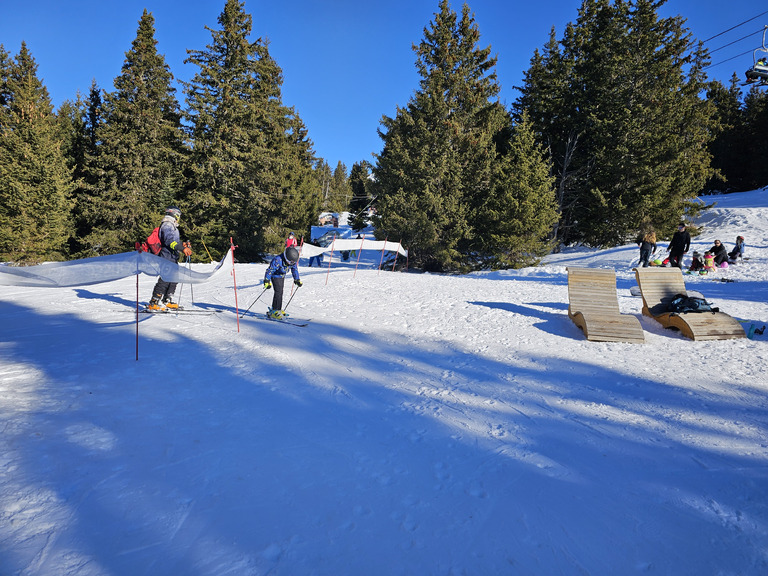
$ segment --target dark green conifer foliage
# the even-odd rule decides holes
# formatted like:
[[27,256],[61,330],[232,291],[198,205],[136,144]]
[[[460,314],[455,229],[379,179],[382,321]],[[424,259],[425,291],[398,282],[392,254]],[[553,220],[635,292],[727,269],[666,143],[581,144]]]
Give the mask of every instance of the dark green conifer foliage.
[[8,104],[9,106],[11,96],[9,90],[8,80],[11,73],[12,59],[11,55],[7,52],[2,44],[0,44],[0,106],[3,111]]
[[369,162],[364,161],[354,163],[350,172],[349,183],[352,195],[349,207],[352,217],[351,225],[354,230],[359,232],[367,226],[368,214],[368,208],[371,203],[371,198],[369,190],[370,186],[370,172],[371,166]]
[[[704,66],[709,62],[703,47],[693,45],[680,17],[660,19],[656,11],[661,2],[648,0],[583,0],[576,24],[568,28],[562,42],[562,59],[536,61],[517,107],[518,111],[530,107],[536,132],[546,135],[557,167],[569,166],[568,174],[577,176],[566,182],[562,171],[558,173],[564,220],[559,229],[559,240],[581,240],[594,245],[615,245],[635,236],[638,226],[654,226],[663,236],[686,214],[693,215],[696,209],[691,201],[712,173],[707,145],[712,135],[711,106],[699,96],[705,87]],[[545,107],[542,114],[535,104],[540,97],[553,99],[542,94],[544,71],[561,76],[552,84],[565,109],[557,114]],[[563,127],[557,117],[567,118]]]
[[325,209],[329,211],[336,212],[348,211],[352,193],[348,180],[346,172],[346,167],[340,160],[332,174],[329,187],[327,203]]
[[752,87],[744,99],[744,112],[745,142],[741,148],[746,160],[745,172],[748,176],[744,179],[743,184],[744,189],[751,190],[763,187],[768,185],[768,163],[765,158],[768,150],[768,89]]
[[704,192],[742,191],[747,189],[744,184],[749,172],[749,164],[745,155],[746,131],[738,77],[734,74],[728,89],[718,81],[712,82],[707,91],[707,99],[713,106],[713,119],[717,124],[713,127],[714,137],[709,146],[712,157],[712,165],[715,173],[705,185]]
[[469,255],[477,248],[477,232],[482,226],[481,206],[492,189],[493,166],[497,155],[495,139],[508,125],[508,117],[497,99],[499,89],[493,69],[497,59],[490,57],[490,48],[478,49],[479,31],[467,5],[463,6],[461,17],[451,10],[447,0],[441,0],[433,22],[425,29],[423,39],[414,49],[417,55],[417,69],[421,78],[419,88],[404,109],[398,107],[395,118],[383,117],[381,135],[384,145],[374,172],[378,212],[377,237],[401,241],[409,248],[409,261],[414,266],[429,270],[452,270],[465,269],[474,265]]
[[494,165],[493,190],[485,199],[481,210],[485,225],[482,240],[481,255],[487,259],[485,264],[495,269],[518,268],[534,265],[551,249],[550,237],[553,225],[558,217],[555,188],[547,153],[537,141],[527,114],[523,113],[520,122],[516,125],[510,141],[508,153],[502,156]]
[[176,203],[180,187],[184,158],[183,136],[180,123],[180,113],[173,86],[173,77],[162,55],[157,52],[153,16],[145,10],[140,18],[136,37],[127,53],[120,75],[114,81],[115,91],[104,95],[101,123],[95,128],[99,151],[88,166],[89,178],[94,182],[92,192],[82,198],[82,215],[93,227],[84,241],[88,248],[101,254],[107,254],[132,250],[136,241],[143,240],[159,222],[166,207]]
[[73,204],[72,217],[74,234],[70,240],[70,254],[79,257],[95,256],[98,252],[91,249],[86,240],[94,228],[93,222],[87,211],[94,203],[93,199],[98,194],[99,172],[97,168],[100,149],[97,140],[97,131],[101,123],[102,103],[100,90],[94,79],[88,97],[83,101],[79,95],[75,103],[65,102],[59,113],[59,120],[66,128],[66,137],[69,142],[67,157],[73,169],[73,179],[76,185],[73,195]]
[[313,170],[313,175],[319,185],[321,193],[321,209],[328,211],[330,204],[330,193],[333,175],[330,166],[323,158],[319,158],[316,163]]
[[238,258],[243,261],[258,261],[264,252],[281,250],[287,230],[306,230],[316,217],[321,192],[312,179],[313,154],[306,128],[296,112],[281,102],[282,71],[269,53],[267,43],[261,40],[250,42],[252,19],[239,0],[228,0],[218,19],[220,30],[209,29],[213,40],[204,50],[189,50],[187,61],[199,69],[186,88],[191,139],[194,143],[185,192],[185,204],[188,208],[192,237],[204,241],[215,258],[227,251],[230,236],[238,246]]
[[[527,113],[538,142],[542,143],[548,151],[554,173],[557,177],[557,191],[556,198],[558,210],[561,216],[554,224],[553,237],[565,240],[572,235],[574,214],[578,206],[577,192],[589,170],[589,164],[575,163],[584,133],[584,127],[578,120],[578,108],[572,101],[577,95],[568,84],[573,76],[574,61],[564,57],[559,43],[556,38],[556,31],[552,27],[549,40],[542,53],[536,49],[529,69],[524,72],[524,85],[521,89],[521,95],[513,107],[515,118],[520,122],[523,112]],[[574,33],[573,25],[569,25],[566,30],[564,44]]]
[[37,64],[23,42],[19,53],[13,61],[0,44],[0,260],[27,262],[64,259],[69,232],[70,194],[73,187],[71,173],[62,149],[61,133],[47,90],[37,76]]

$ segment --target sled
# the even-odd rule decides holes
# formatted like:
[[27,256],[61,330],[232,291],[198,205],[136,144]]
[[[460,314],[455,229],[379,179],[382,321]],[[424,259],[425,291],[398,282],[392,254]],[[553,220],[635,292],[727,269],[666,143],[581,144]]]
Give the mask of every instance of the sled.
[[609,269],[602,269],[567,267],[569,306],[568,313],[573,322],[583,331],[587,340],[621,342],[644,343],[644,333],[637,317],[620,313],[616,284],[615,270]]
[[745,338],[746,334],[741,324],[731,316],[723,312],[698,312],[674,313],[667,311],[667,304],[664,300],[678,295],[692,295],[686,290],[681,269],[675,267],[669,268],[649,268],[635,268],[636,278],[643,300],[642,314],[653,318],[666,328],[675,329],[688,338],[695,340],[712,340]]

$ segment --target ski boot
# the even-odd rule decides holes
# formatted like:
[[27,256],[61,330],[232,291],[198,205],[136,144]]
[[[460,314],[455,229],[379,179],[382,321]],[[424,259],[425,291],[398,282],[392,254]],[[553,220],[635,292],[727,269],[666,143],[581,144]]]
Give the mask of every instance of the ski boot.
[[171,299],[173,298],[168,298],[163,301],[164,306],[168,310],[178,310],[182,309],[178,304]]
[[267,313],[267,317],[274,320],[282,320],[285,316],[285,314],[283,310],[269,308],[268,312]]
[[154,312],[162,311],[165,309],[164,308],[160,303],[158,298],[152,298],[147,306],[147,310]]

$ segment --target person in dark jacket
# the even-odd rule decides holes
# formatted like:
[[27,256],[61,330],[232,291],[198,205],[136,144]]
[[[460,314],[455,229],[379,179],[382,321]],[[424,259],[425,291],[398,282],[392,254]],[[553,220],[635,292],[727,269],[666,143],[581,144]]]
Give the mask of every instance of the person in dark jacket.
[[712,254],[714,258],[714,262],[716,266],[720,266],[724,262],[728,262],[728,255],[726,247],[722,244],[720,240],[715,240],[714,244],[709,250]]
[[638,239],[638,244],[640,248],[640,264],[644,267],[648,267],[650,257],[657,249],[655,232],[651,230]]
[[272,306],[267,313],[270,318],[279,319],[283,318],[286,314],[282,307],[284,280],[289,268],[293,277],[295,285],[301,287],[302,283],[300,279],[297,263],[299,258],[299,251],[294,247],[287,247],[283,253],[272,260],[265,273],[264,280],[264,288],[268,289],[274,285],[274,292]]
[[670,254],[669,260],[670,266],[682,268],[682,263],[683,255],[687,253],[690,247],[691,236],[686,229],[685,223],[681,222],[678,227],[678,231],[674,233],[667,250]]
[[[165,215],[159,227],[159,236],[161,243],[161,250],[158,256],[177,263],[182,254],[188,256],[192,254],[189,245],[181,242],[178,224],[181,214],[180,210],[174,206],[166,209]],[[176,282],[166,282],[160,277],[155,286],[148,306],[149,310],[179,309],[178,304],[172,300],[177,286]]]

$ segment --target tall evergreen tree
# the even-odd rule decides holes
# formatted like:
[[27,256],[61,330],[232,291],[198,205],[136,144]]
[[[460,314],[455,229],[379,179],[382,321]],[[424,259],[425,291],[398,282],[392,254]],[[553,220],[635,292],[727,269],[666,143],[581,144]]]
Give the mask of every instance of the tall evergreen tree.
[[294,110],[283,105],[281,93],[282,71],[269,53],[267,43],[259,39],[251,43],[252,19],[239,0],[227,0],[218,21],[220,30],[209,29],[213,41],[203,50],[189,50],[186,62],[198,66],[198,71],[186,88],[191,139],[194,143],[184,200],[190,217],[192,235],[207,243],[212,254],[219,255],[226,251],[231,236],[239,246],[238,256],[243,260],[259,260],[265,251],[279,249],[288,229],[303,230],[309,228],[319,206],[319,190],[314,184],[311,170],[313,155],[305,126]]
[[348,210],[352,195],[346,172],[346,167],[340,160],[332,174],[329,188],[328,197],[327,210],[335,212],[340,212]]
[[156,226],[166,206],[176,203],[179,193],[185,154],[180,111],[172,84],[173,76],[163,56],[157,52],[153,16],[145,10],[139,20],[136,38],[127,54],[120,75],[114,81],[115,91],[105,95],[103,103],[103,121],[95,128],[99,150],[88,167],[89,177],[94,183],[92,192],[83,198],[83,215],[93,227],[85,239],[86,246],[100,253],[114,253],[132,249],[134,242],[143,238]]
[[744,169],[749,176],[743,180],[743,189],[750,190],[763,187],[768,185],[768,164],[765,159],[768,148],[768,91],[753,86],[744,99],[744,122],[746,141],[742,149],[748,164]]
[[321,194],[321,206],[324,211],[330,211],[332,179],[333,181],[333,174],[329,164],[323,158],[319,158],[314,167],[313,174],[320,188]]
[[[565,57],[556,36],[556,30],[552,28],[548,42],[542,53],[536,50],[528,70],[524,72],[524,82],[519,99],[513,107],[515,117],[520,121],[523,113],[527,114],[538,141],[546,147],[553,162],[553,170],[557,177],[557,206],[561,217],[555,221],[553,232],[555,238],[566,239],[572,236],[574,231],[575,214],[579,208],[578,190],[583,184],[590,169],[590,163],[579,163],[575,161],[582,144],[585,128],[578,120],[578,106],[573,102],[578,96],[569,84],[573,74],[574,61]],[[566,30],[564,43],[568,44],[574,33],[573,25],[569,24]]]
[[424,38],[414,49],[417,55],[417,69],[421,77],[420,86],[405,108],[398,108],[395,118],[383,117],[380,134],[385,144],[374,169],[378,211],[377,236],[400,240],[409,247],[411,264],[429,270],[455,270],[472,266],[469,257],[476,239],[475,229],[482,225],[479,208],[492,189],[491,179],[497,151],[494,139],[508,124],[507,115],[497,98],[499,87],[493,70],[497,59],[490,57],[490,48],[478,49],[479,31],[466,3],[459,19],[446,0],[441,0],[434,20],[424,32]]
[[371,203],[371,198],[369,190],[370,186],[370,173],[371,165],[366,161],[353,163],[349,178],[349,184],[352,195],[349,208],[352,214],[352,221],[351,226],[356,231],[360,231],[367,226],[368,216],[368,208]]
[[494,166],[493,189],[485,198],[482,208],[484,231],[480,253],[486,260],[485,265],[498,269],[517,268],[534,265],[551,249],[550,237],[553,224],[558,217],[555,187],[547,152],[537,141],[527,114],[523,113],[520,122],[516,125],[510,141],[509,152],[498,159]]
[[100,150],[97,133],[100,132],[102,105],[101,91],[94,79],[87,97],[83,102],[79,96],[75,103],[67,108],[66,118],[59,112],[60,121],[68,125],[68,136],[70,143],[68,157],[73,170],[73,178],[76,185],[73,195],[74,202],[72,211],[74,234],[70,241],[70,250],[71,254],[85,257],[95,255],[87,240],[94,228],[93,218],[88,215],[89,208],[95,205],[100,181],[99,171],[93,168],[98,167]]
[[0,44],[0,260],[35,262],[45,259],[61,260],[66,256],[66,242],[69,235],[70,195],[72,188],[71,171],[67,164],[62,147],[61,134],[47,90],[37,76],[37,64],[23,42],[19,53],[13,61]]
[[741,191],[746,190],[744,182],[749,173],[749,162],[745,155],[746,148],[746,138],[744,116],[738,77],[734,74],[728,89],[718,81],[712,82],[707,91],[707,100],[713,105],[714,119],[717,123],[709,149],[712,156],[712,165],[716,172],[705,185],[704,192]]
[[[518,112],[532,105],[531,117],[537,132],[548,135],[556,166],[569,165],[577,177],[564,185],[561,173],[559,188],[568,194],[560,240],[583,240],[591,244],[614,245],[633,237],[639,225],[652,225],[662,233],[672,230],[680,218],[697,210],[692,200],[712,173],[707,145],[712,135],[711,107],[700,96],[706,86],[703,68],[709,60],[704,49],[692,43],[680,17],[658,18],[657,10],[664,0],[583,0],[576,25],[569,27],[562,42],[562,58],[546,71],[560,75],[554,85],[566,109],[556,114],[547,109],[540,115],[535,104],[542,95],[542,71],[530,70],[535,82],[527,84],[517,105]],[[559,127],[558,116],[568,118],[567,133]]]
[[12,57],[6,50],[2,44],[0,44],[0,110],[4,110],[9,104],[11,99],[11,95],[8,83],[11,72],[11,68],[13,64]]

